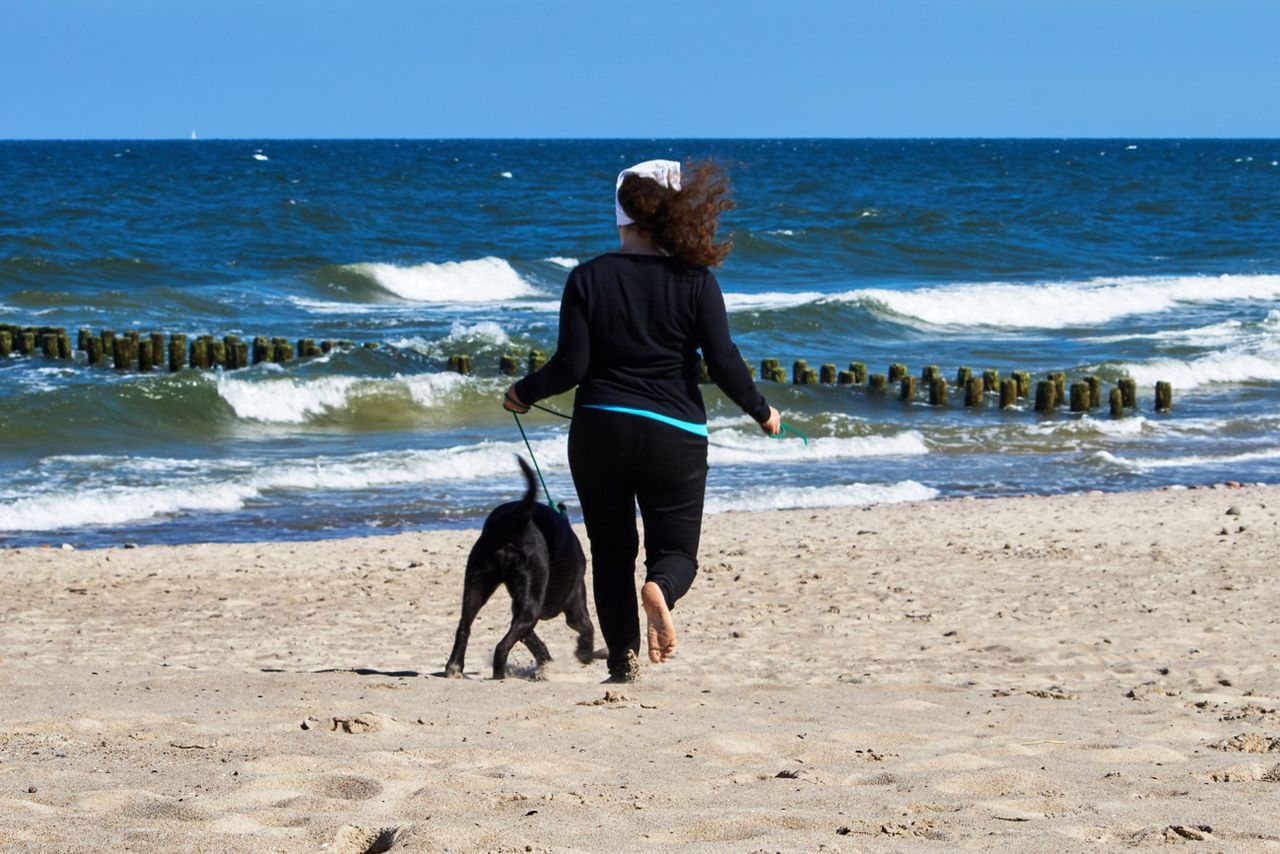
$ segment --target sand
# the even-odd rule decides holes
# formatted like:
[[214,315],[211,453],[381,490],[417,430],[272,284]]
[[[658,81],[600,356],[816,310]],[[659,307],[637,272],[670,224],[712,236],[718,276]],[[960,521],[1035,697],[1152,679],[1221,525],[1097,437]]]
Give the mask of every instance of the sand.
[[0,550],[0,851],[14,851],[612,851],[1072,850],[1188,844],[1204,850],[1280,850],[1280,486],[988,500],[952,500],[870,508],[709,516],[698,583],[676,610],[680,647],[667,665],[644,664],[639,684],[604,687],[602,663],[582,667],[572,657],[574,636],[561,620],[539,629],[556,659],[536,682],[529,653],[517,647],[507,682],[487,679],[488,660],[510,612],[501,590],[476,623],[464,681],[439,678],[452,641],[471,530],[319,542],[68,551],[53,549]]

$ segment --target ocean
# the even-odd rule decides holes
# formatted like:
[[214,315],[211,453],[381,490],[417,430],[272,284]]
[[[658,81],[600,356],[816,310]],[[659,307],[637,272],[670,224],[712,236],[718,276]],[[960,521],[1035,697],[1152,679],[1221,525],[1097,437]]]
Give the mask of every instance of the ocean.
[[[724,219],[736,248],[718,275],[741,352],[756,366],[765,358],[882,372],[900,362],[917,378],[926,364],[953,380],[959,370],[1067,374],[1067,383],[1097,375],[1105,391],[1125,375],[1137,381],[1137,408],[1114,420],[1107,411],[1037,413],[1025,398],[1003,411],[992,393],[970,408],[955,387],[946,407],[855,386],[761,382],[764,393],[808,439],[769,440],[712,386],[704,386],[712,437],[707,512],[841,506],[947,497],[1127,490],[1222,481],[1280,481],[1280,140],[1010,140],[184,141],[0,142],[0,324],[100,330],[351,340],[320,357],[232,370],[125,372],[37,355],[0,359],[0,545],[166,543],[357,536],[478,524],[489,508],[523,490],[514,454],[526,452],[511,416],[501,409],[500,356],[554,349],[559,291],[574,264],[616,248],[612,193],[617,171],[641,159],[715,156],[729,167],[739,207]],[[535,412],[524,421],[551,490],[579,518],[566,459],[567,421]],[[1155,382],[1172,383],[1173,410],[1154,412]],[[453,353],[471,355],[472,376],[447,370]],[[572,394],[547,402],[568,412]]]

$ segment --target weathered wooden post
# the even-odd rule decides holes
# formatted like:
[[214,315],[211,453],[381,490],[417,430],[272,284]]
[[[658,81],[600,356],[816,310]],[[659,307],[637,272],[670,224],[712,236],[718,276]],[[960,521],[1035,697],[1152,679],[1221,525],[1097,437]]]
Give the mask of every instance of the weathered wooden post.
[[198,369],[208,369],[210,366],[208,350],[208,343],[204,336],[200,336],[192,340],[190,347],[190,363],[193,368]]
[[68,360],[73,359],[74,351],[68,333],[64,332],[57,333],[58,351],[58,358]]
[[775,358],[766,358],[761,360],[761,364],[760,369],[761,377],[771,381],[776,371],[780,366],[780,361]]
[[802,379],[804,385],[813,385],[818,384],[819,377],[817,369],[810,368],[806,368]]
[[972,377],[971,375],[966,383],[965,388],[965,406],[979,408],[983,406],[983,398],[985,389],[982,377]]
[[1084,412],[1090,409],[1090,388],[1087,382],[1081,381],[1072,383],[1070,387],[1070,412]]
[[499,374],[506,376],[516,376],[519,370],[519,359],[514,355],[509,354],[500,356],[499,363]]
[[886,393],[887,387],[887,375],[880,373],[871,373],[868,379],[868,390],[874,393],[881,394]]
[[7,329],[0,330],[0,358],[5,358],[9,357],[13,349],[13,340],[11,331]]
[[820,380],[821,384],[835,384],[837,377],[837,370],[835,364],[828,363],[821,365]]
[[112,330],[101,330],[100,337],[104,358],[114,356],[114,348],[115,332]]
[[529,357],[529,373],[535,372],[545,365],[548,360],[547,354],[543,350],[537,349],[531,349]]
[[929,404],[935,406],[945,406],[948,402],[948,386],[945,378],[939,375],[934,377],[929,387]]
[[328,354],[334,349],[334,342],[330,340],[322,340],[320,344],[320,349],[323,354]]
[[773,369],[772,377],[767,377],[765,378],[777,383],[786,383],[788,379],[786,369],[780,365],[779,365]]
[[139,372],[151,372],[154,362],[153,357],[154,355],[150,338],[145,338],[135,342],[135,346],[137,355],[137,363]]
[[247,367],[249,364],[249,346],[248,342],[241,341],[237,341],[234,345],[236,363],[237,367]]
[[379,348],[379,342],[373,341],[365,341],[362,346],[366,349],[374,350]]
[[53,333],[46,333],[41,336],[42,352],[46,358],[56,359],[59,358],[59,347],[58,336]]
[[860,362],[851,362],[849,369],[854,377],[854,384],[861,385],[866,383],[868,379],[868,375],[866,365]]
[[1112,418],[1119,418],[1124,416],[1124,410],[1123,393],[1119,387],[1113,387],[1110,392],[1109,400],[1110,408],[1110,414]]
[[279,364],[291,361],[294,357],[293,345],[286,339],[282,338],[273,339],[274,355],[274,361]]
[[212,366],[221,367],[225,369],[227,365],[227,354],[225,341],[221,339],[213,338],[209,336],[211,340],[207,342],[206,347],[209,353],[209,360]]
[[1016,380],[1017,386],[1017,393],[1018,397],[1023,398],[1027,397],[1030,392],[1031,374],[1026,371],[1015,371],[1010,375]]
[[803,384],[805,373],[808,369],[807,360],[800,359],[793,362],[792,373],[792,380],[793,384]]
[[165,336],[161,333],[153,331],[150,335],[150,344],[152,351],[152,362],[157,367],[165,365],[167,353],[165,343]]
[[1172,387],[1170,382],[1164,381],[1158,381],[1155,386],[1155,412],[1169,412],[1172,408]]
[[1082,378],[1089,388],[1089,404],[1088,408],[1092,409],[1101,405],[1101,386],[1100,379],[1094,375],[1089,375]]
[[1137,404],[1136,397],[1136,381],[1130,377],[1124,377],[1116,381],[1116,385],[1122,393],[1123,405],[1127,408],[1136,408]]
[[170,336],[168,351],[168,368],[170,372],[177,372],[185,368],[187,353],[187,338],[185,334],[175,333]]
[[260,364],[274,361],[274,346],[271,340],[264,336],[257,336],[253,339],[252,354],[253,364]]
[[999,389],[1000,393],[1000,405],[1001,409],[1009,409],[1016,406],[1018,386],[1017,379],[1009,378],[1001,381]]
[[900,400],[907,402],[913,401],[916,395],[916,377],[905,376],[900,379]]
[[908,373],[907,365],[900,363],[893,363],[889,365],[887,379],[890,384],[895,384],[900,382]]
[[749,363],[751,362],[744,357],[743,356],[742,360],[749,374],[753,380],[756,378],[756,370],[753,364]]
[[87,352],[87,341],[92,335],[91,330],[84,328],[79,328],[77,336],[77,351],[83,351]]
[[998,370],[986,369],[983,373],[983,380],[984,390],[987,392],[995,393],[1000,391],[1000,374]]
[[924,366],[921,375],[921,383],[924,388],[930,388],[934,379],[941,375],[939,366],[934,364]]
[[1050,372],[1047,376],[1050,381],[1054,382],[1056,389],[1056,401],[1064,401],[1067,399],[1066,380],[1066,373],[1060,372]]
[[225,335],[222,340],[226,357],[225,369],[230,370],[234,370],[243,367],[238,361],[237,345],[240,341],[239,337],[234,335]]
[[1035,412],[1052,413],[1057,405],[1057,384],[1051,380],[1037,381],[1036,391]]
[[961,367],[957,369],[956,386],[961,389],[967,389],[968,383],[972,376],[972,370],[967,367]]
[[454,354],[449,357],[448,364],[449,370],[458,374],[467,375],[471,375],[471,359],[469,355],[463,354]]
[[852,385],[854,382],[854,376],[852,372],[847,370],[838,372],[837,377],[837,383],[841,385]]
[[99,366],[105,363],[105,354],[102,347],[102,339],[96,336],[91,336],[86,340],[87,354],[87,362],[89,366]]
[[127,337],[116,338],[113,342],[113,346],[114,350],[113,355],[114,366],[116,370],[121,371],[127,370],[131,366],[136,348],[135,342],[131,338]]
[[18,339],[18,352],[22,355],[30,355],[34,353],[36,349],[36,340],[35,333],[30,331],[23,331]]
[[708,367],[705,359],[699,359],[698,364],[699,384],[710,384],[711,380]]

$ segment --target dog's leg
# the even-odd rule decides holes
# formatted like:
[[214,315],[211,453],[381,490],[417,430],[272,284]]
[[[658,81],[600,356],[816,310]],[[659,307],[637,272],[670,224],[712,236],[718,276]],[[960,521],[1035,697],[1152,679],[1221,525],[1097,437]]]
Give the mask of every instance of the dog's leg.
[[580,584],[571,597],[565,608],[566,621],[570,628],[578,633],[578,638],[575,656],[581,663],[587,664],[593,661],[594,628],[589,615],[585,595],[585,586]]
[[469,638],[470,628],[476,616],[500,583],[496,580],[469,578],[465,581],[465,590],[461,616],[455,638],[455,643],[446,667],[446,676],[452,678],[460,678],[463,672],[465,651]]
[[545,665],[551,661],[552,657],[548,649],[544,643],[533,629],[521,640],[524,644],[534,656],[538,672],[539,677],[541,677]]
[[493,664],[493,679],[504,679],[506,675],[506,664],[509,653],[514,644],[523,640],[532,633],[538,619],[536,611],[531,608],[521,610],[514,615],[511,626],[508,631],[499,642],[495,650]]

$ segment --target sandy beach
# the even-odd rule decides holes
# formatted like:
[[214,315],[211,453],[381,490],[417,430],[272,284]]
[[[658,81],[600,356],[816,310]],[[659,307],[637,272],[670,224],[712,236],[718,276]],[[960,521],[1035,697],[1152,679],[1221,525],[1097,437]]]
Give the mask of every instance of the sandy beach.
[[510,613],[502,590],[479,617],[468,656],[468,680],[440,679],[456,623],[464,559],[476,532],[458,531],[351,540],[69,551],[56,548],[0,551],[0,849],[7,851],[362,851],[390,842],[392,851],[652,851],[1071,850],[1187,844],[1206,850],[1280,850],[1280,486],[986,500],[950,500],[859,509],[726,514],[707,518],[699,581],[677,610],[680,646],[671,664],[646,667],[637,685],[603,686],[603,664],[582,667],[572,658],[573,634],[560,620],[539,630],[557,659],[537,682],[526,649],[513,652],[515,679],[489,681],[488,659]]

